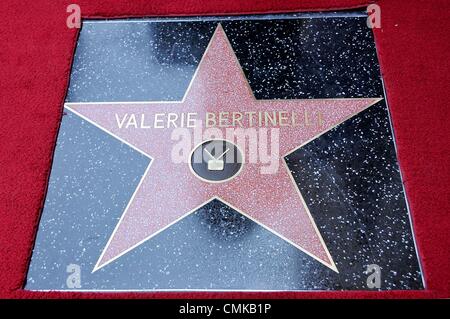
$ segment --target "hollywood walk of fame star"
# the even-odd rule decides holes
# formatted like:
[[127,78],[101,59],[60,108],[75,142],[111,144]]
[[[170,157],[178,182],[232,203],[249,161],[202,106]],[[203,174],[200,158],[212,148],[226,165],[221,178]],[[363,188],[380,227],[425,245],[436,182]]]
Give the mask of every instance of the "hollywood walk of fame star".
[[[151,238],[212,200],[217,199],[279,236],[327,267],[338,270],[284,160],[285,156],[380,100],[379,98],[302,100],[256,100],[224,31],[219,24],[202,58],[182,101],[97,103],[67,103],[66,108],[150,158],[150,162],[127,206],[96,264],[93,271],[100,269]],[[194,174],[189,163],[174,163],[171,159],[171,129],[144,129],[119,127],[117,118],[123,118],[127,114],[144,114],[153,119],[156,114],[187,111],[196,113],[204,118],[207,112],[234,111],[240,113],[243,109],[256,112],[281,110],[290,111],[306,111],[316,115],[321,114],[322,125],[284,126],[280,128],[279,161],[283,163],[275,174],[260,174],[261,163],[244,164],[238,175],[221,183],[210,183]],[[244,127],[249,125],[248,121],[244,121]]]

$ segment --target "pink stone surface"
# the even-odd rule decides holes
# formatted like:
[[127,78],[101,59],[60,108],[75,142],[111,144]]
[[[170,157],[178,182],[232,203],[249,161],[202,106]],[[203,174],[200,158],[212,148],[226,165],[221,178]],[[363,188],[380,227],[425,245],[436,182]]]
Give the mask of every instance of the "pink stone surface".
[[[182,101],[175,102],[121,103],[72,103],[66,107],[126,143],[152,158],[151,162],[101,255],[94,270],[101,268],[149,239],[211,200],[217,198],[292,244],[320,262],[336,271],[335,265],[308,209],[283,159],[289,153],[377,102],[378,98],[350,99],[294,100],[256,100],[223,30],[219,24]],[[174,163],[170,158],[175,141],[171,140],[172,128],[158,129],[153,128],[147,129],[131,127],[119,128],[116,117],[122,118],[126,114],[144,114],[152,125],[155,113],[197,113],[197,119],[204,119],[207,112],[220,112],[281,111],[279,110],[302,114],[306,111],[312,120],[321,114],[322,123],[299,124],[295,127],[289,126],[279,127],[279,167],[275,174],[261,174],[261,167],[268,164],[246,162],[240,174],[229,181],[221,183],[209,183],[196,177],[191,171],[187,160],[183,163]],[[244,149],[245,158],[249,158],[249,148]],[[244,127],[249,127],[248,121],[243,121]],[[220,128],[224,135],[226,129]]]

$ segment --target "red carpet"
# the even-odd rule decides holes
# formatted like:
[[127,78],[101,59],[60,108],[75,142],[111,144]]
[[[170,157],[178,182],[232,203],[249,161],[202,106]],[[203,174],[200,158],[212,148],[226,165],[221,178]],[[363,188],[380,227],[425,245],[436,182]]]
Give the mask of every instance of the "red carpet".
[[[427,288],[423,291],[268,293],[134,293],[107,294],[81,293],[43,293],[22,291],[40,213],[44,199],[59,123],[61,118],[77,31],[66,27],[66,6],[75,1],[37,0],[24,2],[3,0],[0,4],[0,56],[2,63],[0,70],[0,248],[0,298],[119,297],[186,297],[205,298],[226,297],[351,298],[423,298],[450,297],[450,236],[449,149],[448,145],[450,109],[447,102],[450,90],[449,66],[448,15],[450,4],[449,0],[417,1],[383,0],[378,2],[381,7],[382,29],[375,31],[378,50],[396,135],[400,163],[408,196]],[[105,0],[94,1],[78,0],[84,18],[103,17],[234,14],[309,11],[352,8],[365,6],[368,1],[354,0],[254,1],[222,0],[147,1]]]

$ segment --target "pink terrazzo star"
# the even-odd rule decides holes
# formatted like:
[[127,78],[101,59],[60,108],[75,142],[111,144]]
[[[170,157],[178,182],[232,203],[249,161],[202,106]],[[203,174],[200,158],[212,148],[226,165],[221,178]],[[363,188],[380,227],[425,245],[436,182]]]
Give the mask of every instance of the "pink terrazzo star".
[[[379,98],[303,100],[256,100],[250,88],[223,29],[219,24],[182,101],[176,102],[118,103],[66,103],[67,108],[152,159],[96,265],[94,271],[102,268],[196,210],[215,197],[277,235],[333,270],[338,271],[317,227],[284,161],[284,156],[377,102]],[[295,126],[278,126],[280,135],[279,160],[281,164],[275,174],[261,174],[261,163],[245,163],[241,172],[231,180],[220,183],[208,183],[193,174],[188,163],[175,163],[170,159],[174,143],[171,139],[172,129],[165,129],[133,127],[119,127],[118,120],[128,114],[143,114],[151,120],[157,113],[197,113],[199,119],[204,119],[207,112],[255,112],[278,110],[301,113],[307,112],[311,118],[321,116],[321,124],[313,125],[305,122]],[[243,122],[244,128],[249,126],[248,120]]]

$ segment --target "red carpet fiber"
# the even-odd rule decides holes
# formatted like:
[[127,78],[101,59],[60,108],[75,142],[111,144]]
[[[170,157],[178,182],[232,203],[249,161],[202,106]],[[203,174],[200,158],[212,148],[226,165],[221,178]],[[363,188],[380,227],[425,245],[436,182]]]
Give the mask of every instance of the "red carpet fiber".
[[450,239],[449,128],[450,50],[448,14],[450,10],[450,0],[415,0],[408,1],[382,0],[377,3],[381,6],[382,28],[375,31],[378,50],[396,135],[400,162],[409,201],[426,283],[426,291],[355,292],[247,293],[124,293],[114,294],[39,292],[27,292],[22,289],[24,283],[40,213],[45,196],[55,142],[63,107],[77,33],[77,29],[68,29],[66,25],[66,6],[72,2],[80,5],[83,18],[106,17],[200,15],[310,11],[364,7],[368,1],[356,0],[305,0],[301,1],[237,0],[151,0],[116,0],[78,1],[42,0],[26,1],[2,0],[0,4],[0,211],[0,297],[18,298],[127,297],[136,298],[174,297],[213,298],[219,297],[334,298],[419,298],[450,297]]

